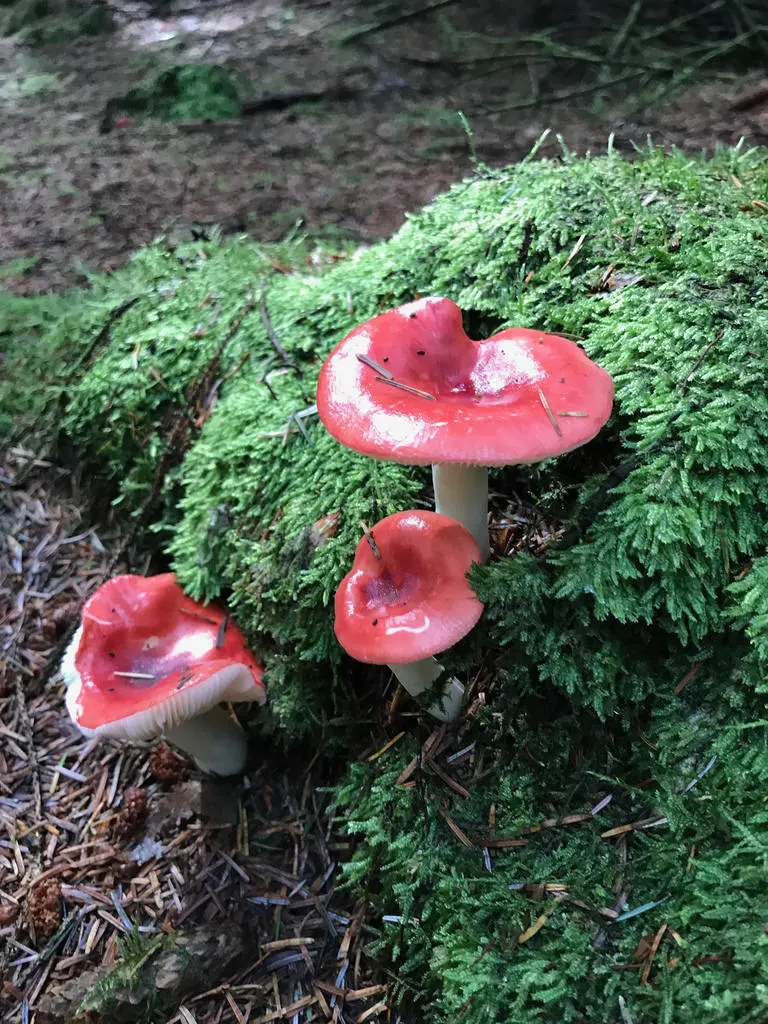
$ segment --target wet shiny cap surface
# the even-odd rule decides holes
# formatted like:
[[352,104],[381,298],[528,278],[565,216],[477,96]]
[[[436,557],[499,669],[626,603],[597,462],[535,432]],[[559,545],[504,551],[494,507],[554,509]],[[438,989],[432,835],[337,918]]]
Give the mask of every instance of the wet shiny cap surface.
[[335,633],[342,647],[356,660],[376,664],[406,664],[446,650],[467,634],[481,617],[483,607],[466,580],[466,574],[473,562],[480,562],[480,551],[470,532],[453,519],[428,511],[407,511],[394,514],[380,521],[371,531],[378,559],[371,543],[364,536],[357,548],[352,569],[340,584],[335,597]]
[[[203,605],[186,596],[172,573],[147,578],[123,574],[108,581],[93,594],[83,607],[81,632],[73,662],[79,680],[68,692],[68,705],[75,723],[89,731],[145,712],[162,727],[163,717],[157,710],[164,704],[177,705],[169,717],[177,721],[201,712],[222,700],[251,700],[264,703],[263,669],[251,653],[240,630],[226,618],[223,610],[215,606]],[[208,698],[204,691],[209,679],[222,679]],[[230,681],[224,693],[222,688],[224,679]]]
[[609,374],[590,360],[580,347],[566,338],[521,328],[508,329],[482,341],[473,341],[464,333],[460,308],[448,298],[420,299],[378,316],[356,328],[339,343],[323,365],[318,381],[317,400],[319,416],[330,433],[341,443],[364,454],[409,464],[454,463],[497,465],[534,462],[572,450],[593,438],[611,414],[614,388]]

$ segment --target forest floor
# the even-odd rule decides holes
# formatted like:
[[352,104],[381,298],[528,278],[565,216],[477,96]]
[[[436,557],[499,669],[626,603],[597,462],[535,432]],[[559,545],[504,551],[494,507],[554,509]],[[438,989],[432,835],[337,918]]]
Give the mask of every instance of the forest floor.
[[[630,111],[608,80],[599,91],[565,78],[551,60],[497,59],[487,68],[481,46],[503,30],[497,15],[443,10],[340,42],[365,24],[356,5],[338,0],[266,0],[262,3],[192,5],[164,19],[150,17],[146,5],[124,3],[115,35],[29,50],[12,37],[0,41],[0,280],[18,295],[82,285],[90,273],[112,269],[160,233],[179,240],[214,227],[267,241],[300,230],[329,244],[366,243],[395,231],[405,217],[471,170],[473,159],[500,166],[523,156],[548,127],[541,155],[558,153],[558,134],[576,152],[603,150],[611,133],[619,150],[652,140],[693,150],[768,140],[768,94],[753,71],[700,80],[651,109]],[[137,920],[142,937],[227,928],[233,955],[196,986],[179,978],[167,1019],[185,1024],[242,1024],[299,1019],[369,1021],[400,1020],[387,1004],[387,979],[364,954],[364,909],[336,901],[334,868],[347,849],[313,766],[254,768],[243,791],[231,786],[216,790],[166,754],[82,742],[66,718],[56,666],[85,599],[107,576],[122,568],[120,540],[89,523],[87,492],[71,473],[23,447],[6,452],[0,473],[4,496],[0,511],[0,762],[0,969],[0,1020],[65,1020],[96,976],[85,972],[118,962]],[[286,105],[230,120],[169,123],[135,117],[111,103],[154,70],[190,61],[225,64],[250,86],[246,97],[279,96]],[[114,1020],[135,1020],[136,998],[123,994]],[[461,109],[471,125],[471,142],[457,113]],[[570,100],[539,102],[571,91]],[[294,92],[316,94],[297,103]]]
[[[698,150],[744,138],[749,144],[768,140],[768,93],[739,111],[732,104],[751,90],[760,75],[734,72],[672,74],[674,61],[667,60],[668,85],[678,90],[667,100],[663,73],[651,107],[639,108],[650,96],[627,92],[619,74],[596,72],[585,56],[589,78],[573,75],[580,65],[554,57],[534,38],[521,53],[510,33],[509,16],[475,5],[441,4],[432,14],[377,28],[353,0],[266,0],[262,3],[184,3],[184,12],[162,19],[149,17],[148,4],[122,0],[115,34],[36,48],[23,47],[15,36],[0,40],[0,275],[13,291],[28,294],[84,282],[87,272],[110,270],[160,233],[177,240],[219,224],[225,233],[247,232],[261,240],[277,240],[297,227],[331,244],[349,240],[365,243],[391,233],[402,223],[405,211],[417,209],[471,169],[471,147],[457,111],[467,114],[477,160],[499,166],[522,157],[547,127],[553,129],[541,155],[558,153],[557,132],[574,151],[603,151],[612,132],[621,151],[646,141]],[[245,101],[268,95],[285,106],[226,120],[170,123],[121,114],[118,99],[152,72],[190,61],[224,65],[238,77]]]

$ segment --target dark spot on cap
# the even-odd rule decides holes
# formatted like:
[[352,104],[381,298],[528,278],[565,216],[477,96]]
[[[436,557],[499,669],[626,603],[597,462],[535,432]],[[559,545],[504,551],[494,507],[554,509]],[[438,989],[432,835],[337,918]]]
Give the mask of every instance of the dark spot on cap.
[[111,651],[107,653],[109,657],[112,658],[116,657],[116,653]]
[[114,688],[113,687],[109,687],[108,690],[108,692],[114,692]]
[[417,314],[414,312],[413,312],[409,314],[409,318],[411,319],[415,319],[417,318]]
[[383,359],[382,361],[386,363],[388,361],[389,357],[383,357]]
[[560,379],[560,383],[565,383],[565,377],[561,377]]
[[425,355],[425,350],[417,350],[417,353],[415,354],[422,356],[420,355]]
[[377,625],[378,621],[378,619],[376,618],[372,620],[372,625]]

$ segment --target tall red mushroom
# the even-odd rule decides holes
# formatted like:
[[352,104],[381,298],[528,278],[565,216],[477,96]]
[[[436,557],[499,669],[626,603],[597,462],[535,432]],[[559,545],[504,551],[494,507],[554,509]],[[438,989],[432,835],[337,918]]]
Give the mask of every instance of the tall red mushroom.
[[187,597],[171,573],[148,578],[126,575],[110,579],[92,595],[83,608],[81,624],[62,661],[62,674],[67,685],[66,705],[72,719],[85,735],[145,741],[161,734],[192,755],[201,769],[221,776],[241,772],[246,760],[246,737],[240,725],[219,705],[222,701],[264,703],[263,669],[248,648],[242,634],[219,607],[201,605]]
[[[480,551],[472,536],[459,522],[429,511],[404,511],[382,519],[359,543],[351,570],[340,584],[335,597],[335,633],[344,650],[359,661],[387,665],[408,692],[417,696],[438,679],[444,669],[432,656],[451,647],[474,627],[484,609],[465,577],[472,564],[480,560]],[[458,715],[464,690],[458,680],[450,679],[440,700],[428,712],[442,720],[451,720]]]
[[485,561],[489,552],[487,521],[487,467],[536,462],[575,449],[592,439],[611,414],[613,387],[611,377],[570,340],[530,329],[510,328],[482,341],[473,341],[464,333],[460,308],[449,299],[431,297],[412,302],[378,316],[356,328],[337,345],[321,368],[317,392],[317,410],[328,431],[341,443],[361,453],[406,464],[432,465],[436,510],[461,522],[473,533]]

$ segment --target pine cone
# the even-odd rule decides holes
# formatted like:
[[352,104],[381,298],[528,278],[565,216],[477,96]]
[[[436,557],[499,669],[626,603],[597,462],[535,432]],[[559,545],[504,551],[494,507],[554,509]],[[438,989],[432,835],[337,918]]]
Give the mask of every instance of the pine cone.
[[187,762],[179,756],[165,743],[161,743],[151,751],[148,761],[152,774],[157,781],[164,783],[174,783],[186,780],[189,770]]
[[148,812],[148,798],[145,791],[137,787],[130,787],[124,791],[121,809],[113,826],[115,835],[119,838],[126,839],[134,835],[140,830],[146,819]]
[[54,878],[48,878],[34,885],[29,894],[27,904],[27,916],[30,924],[39,938],[48,939],[56,932],[62,922],[62,900],[60,883]]

